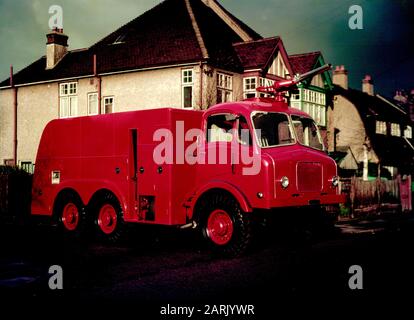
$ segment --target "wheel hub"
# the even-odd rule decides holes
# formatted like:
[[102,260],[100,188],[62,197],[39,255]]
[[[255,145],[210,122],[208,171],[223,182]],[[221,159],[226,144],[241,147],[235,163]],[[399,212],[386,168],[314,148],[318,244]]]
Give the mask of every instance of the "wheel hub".
[[75,230],[78,225],[79,219],[79,211],[76,205],[72,203],[69,203],[64,207],[62,215],[62,222],[64,226],[67,230],[71,231]]
[[231,239],[233,232],[233,222],[231,218],[227,212],[223,210],[214,210],[210,215],[207,224],[207,233],[209,237],[215,244],[220,245],[224,245],[228,243]]
[[112,205],[108,204],[105,204],[100,210],[98,217],[98,225],[102,231],[106,234],[110,234],[115,230],[117,223],[117,216],[116,211]]

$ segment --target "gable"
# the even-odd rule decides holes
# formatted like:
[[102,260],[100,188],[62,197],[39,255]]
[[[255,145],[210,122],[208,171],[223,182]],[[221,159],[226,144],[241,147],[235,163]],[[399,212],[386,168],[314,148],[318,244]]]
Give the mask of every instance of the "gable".
[[318,75],[315,75],[312,79],[310,84],[313,86],[323,88],[325,87],[323,78],[321,74],[316,74]]
[[280,51],[280,49],[276,57],[273,61],[269,69],[268,68],[268,73],[272,75],[280,77],[285,78],[290,74],[286,66],[286,64],[284,60]]
[[[303,74],[321,66],[325,65],[325,61],[323,57],[321,52],[314,52],[299,54],[289,55],[289,61],[295,74]],[[305,86],[309,85],[320,88],[325,89],[332,89],[333,87],[331,78],[329,73],[330,72],[326,71],[321,74],[319,74],[310,79],[306,79],[302,82]]]

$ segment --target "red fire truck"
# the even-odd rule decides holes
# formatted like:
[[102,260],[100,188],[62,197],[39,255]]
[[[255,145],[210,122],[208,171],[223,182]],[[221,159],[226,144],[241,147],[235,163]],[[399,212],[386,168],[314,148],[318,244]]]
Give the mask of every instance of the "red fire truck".
[[76,118],[53,120],[44,129],[37,155],[32,192],[31,214],[49,216],[68,234],[76,234],[87,224],[92,225],[101,236],[111,240],[118,240],[126,223],[136,223],[198,228],[213,247],[224,253],[235,255],[243,253],[249,244],[252,219],[258,211],[274,215],[288,212],[288,208],[306,209],[338,204],[344,199],[338,194],[337,164],[326,154],[318,128],[309,115],[287,105],[283,93],[304,78],[326,70],[326,66],[294,79],[275,83],[272,87],[258,88],[263,95],[276,97],[249,99],[245,101],[219,104],[204,111],[183,110],[170,108],[127,112]]

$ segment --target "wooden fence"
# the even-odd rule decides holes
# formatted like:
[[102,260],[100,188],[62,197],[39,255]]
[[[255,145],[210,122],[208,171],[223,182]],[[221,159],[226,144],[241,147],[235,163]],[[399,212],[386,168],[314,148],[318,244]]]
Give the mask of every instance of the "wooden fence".
[[363,181],[362,178],[353,177],[351,178],[347,178],[341,179],[341,192],[347,195],[347,206],[351,209],[351,213],[364,212],[379,212],[387,210],[400,210],[400,198],[399,181],[398,179],[388,180],[378,179],[370,181]]
[[10,222],[25,223],[30,212],[31,192],[32,175],[27,173],[22,170],[16,169],[17,170],[0,171],[0,222]]

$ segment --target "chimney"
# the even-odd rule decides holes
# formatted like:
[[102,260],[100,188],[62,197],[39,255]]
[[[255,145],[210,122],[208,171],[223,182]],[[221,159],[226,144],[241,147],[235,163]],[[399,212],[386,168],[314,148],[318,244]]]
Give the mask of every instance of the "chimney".
[[374,88],[371,76],[370,75],[366,75],[364,79],[362,81],[362,91],[370,95],[374,95]]
[[58,29],[56,28],[46,35],[47,36],[46,57],[46,69],[53,69],[57,64],[63,57],[67,52],[68,43],[67,45],[68,36],[63,33],[63,29]]
[[336,67],[333,72],[333,83],[342,87],[345,89],[348,89],[348,72],[343,65],[340,66],[336,66]]
[[405,103],[406,103],[408,99],[407,98],[403,93],[402,91],[397,90],[395,95],[393,99],[398,102]]

